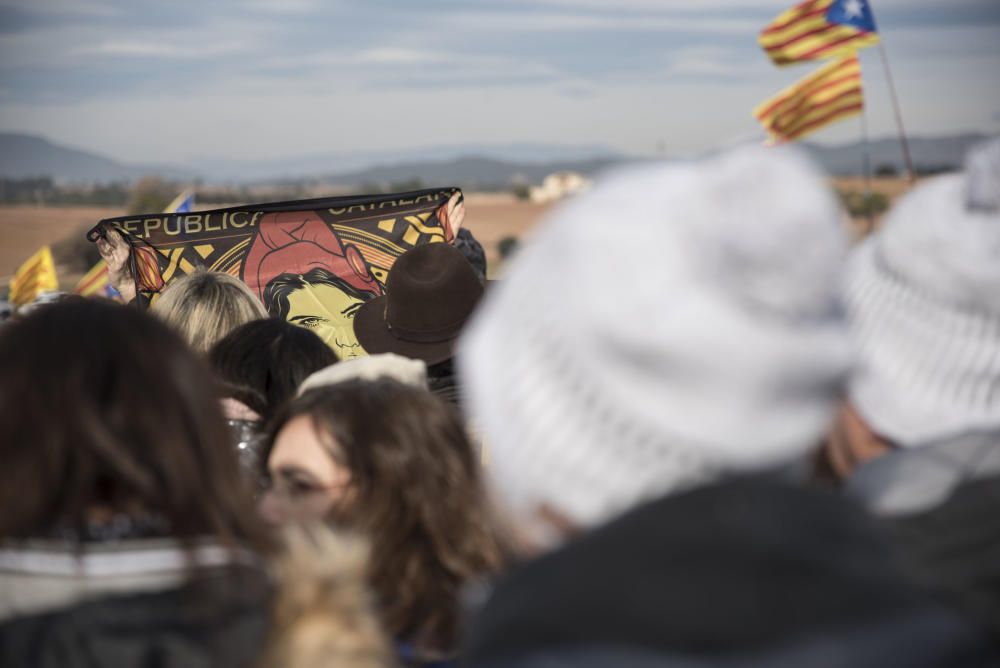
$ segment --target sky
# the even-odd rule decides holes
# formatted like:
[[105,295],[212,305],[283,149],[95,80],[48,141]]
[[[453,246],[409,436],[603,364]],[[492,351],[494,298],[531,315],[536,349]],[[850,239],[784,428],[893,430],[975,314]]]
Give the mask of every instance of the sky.
[[[755,42],[760,28],[793,3],[789,0],[237,0],[107,0],[0,0],[0,130],[26,132],[130,162],[191,163],[201,159],[249,160],[427,146],[521,142],[603,146],[629,154],[684,154],[762,135],[749,112],[758,103],[819,66],[773,67]],[[969,131],[1000,132],[1000,0],[872,0],[873,9],[896,80],[905,126],[915,136]],[[890,97],[877,48],[862,53],[870,133],[877,138],[895,133]],[[858,139],[860,122],[849,119],[814,136],[817,141],[833,143]]]

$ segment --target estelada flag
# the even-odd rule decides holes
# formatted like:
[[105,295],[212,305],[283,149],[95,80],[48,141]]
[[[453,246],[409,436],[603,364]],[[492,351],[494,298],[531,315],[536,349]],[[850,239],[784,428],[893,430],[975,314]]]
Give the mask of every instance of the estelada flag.
[[43,292],[58,290],[58,282],[50,246],[44,246],[20,266],[9,284],[9,295],[10,301],[19,306],[32,302]]
[[452,241],[454,236],[447,214],[449,197],[460,192],[456,187],[382,195],[337,197],[252,205],[188,213],[138,215],[104,219],[87,234],[94,242],[112,228],[121,232],[131,247],[130,262],[138,293],[152,301],[170,283],[200,267],[238,277],[259,297],[270,314],[309,328],[330,344],[342,359],[363,354],[352,329],[354,313],[363,302],[383,294],[388,271],[397,257],[408,249],[424,243]]
[[192,211],[194,207],[194,194],[189,191],[182,191],[164,210],[166,213],[186,213]]
[[757,107],[753,113],[768,132],[773,142],[780,143],[800,139],[834,122],[861,113],[863,106],[862,74],[859,60],[855,54],[827,65],[789,87]]
[[109,296],[109,273],[107,263],[103,260],[100,260],[79,280],[74,289],[74,293],[83,296]]
[[[110,283],[109,271],[106,262],[102,259],[97,262],[77,284],[74,289],[75,294],[86,296],[100,295],[106,297],[118,297],[118,293]],[[164,209],[164,213],[188,213],[194,208],[194,193],[187,191],[183,191]]]
[[761,32],[757,41],[776,65],[785,65],[834,57],[879,43],[879,38],[870,4],[865,0],[808,0],[782,13]]

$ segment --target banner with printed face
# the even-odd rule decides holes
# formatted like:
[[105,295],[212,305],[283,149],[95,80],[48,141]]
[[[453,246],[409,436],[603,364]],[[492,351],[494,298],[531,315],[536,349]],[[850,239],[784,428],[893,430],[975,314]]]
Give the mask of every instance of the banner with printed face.
[[130,266],[139,294],[152,301],[175,280],[200,268],[227,273],[245,282],[272,315],[314,330],[343,359],[364,355],[353,332],[353,314],[362,303],[383,293],[387,274],[396,258],[410,248],[425,243],[453,241],[454,232],[448,219],[448,200],[461,192],[455,187],[384,195],[337,197],[243,206],[208,211],[126,216],[103,220],[88,233],[88,239],[95,241],[112,229],[119,231],[131,247]]

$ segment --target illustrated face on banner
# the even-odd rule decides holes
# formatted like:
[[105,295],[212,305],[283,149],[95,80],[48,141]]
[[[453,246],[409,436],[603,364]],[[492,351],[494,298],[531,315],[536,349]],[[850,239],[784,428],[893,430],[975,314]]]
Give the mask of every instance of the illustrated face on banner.
[[257,234],[251,243],[243,275],[244,280],[258,285],[262,301],[270,314],[312,330],[335,351],[341,360],[365,355],[353,332],[354,313],[362,303],[381,293],[381,288],[357,248],[341,241],[329,226],[313,212],[267,214],[261,219]]
[[341,360],[363,356],[364,352],[360,346],[354,333],[353,324],[355,314],[363,303],[376,295],[372,292],[363,292],[323,269],[314,269],[304,275],[283,274],[269,283],[265,291],[265,305],[271,314],[313,331],[333,349]]
[[288,297],[289,305],[288,322],[310,329],[334,349],[342,360],[360,356],[361,350],[353,329],[354,315],[363,302],[334,287],[322,284],[293,291]]

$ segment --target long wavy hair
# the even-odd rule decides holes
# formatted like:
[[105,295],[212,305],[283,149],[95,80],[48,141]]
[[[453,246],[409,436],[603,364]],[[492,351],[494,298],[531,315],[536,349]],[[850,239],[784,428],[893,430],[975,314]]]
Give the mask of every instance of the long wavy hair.
[[373,381],[355,380],[310,390],[288,404],[272,425],[270,443],[291,419],[308,415],[318,433],[330,440],[329,454],[351,471],[351,502],[333,511],[330,521],[362,533],[372,544],[367,577],[376,596],[382,622],[393,637],[430,653],[455,651],[460,633],[460,591],[465,583],[496,571],[501,563],[501,550],[481,480],[479,463],[456,410],[426,391],[384,378]]

